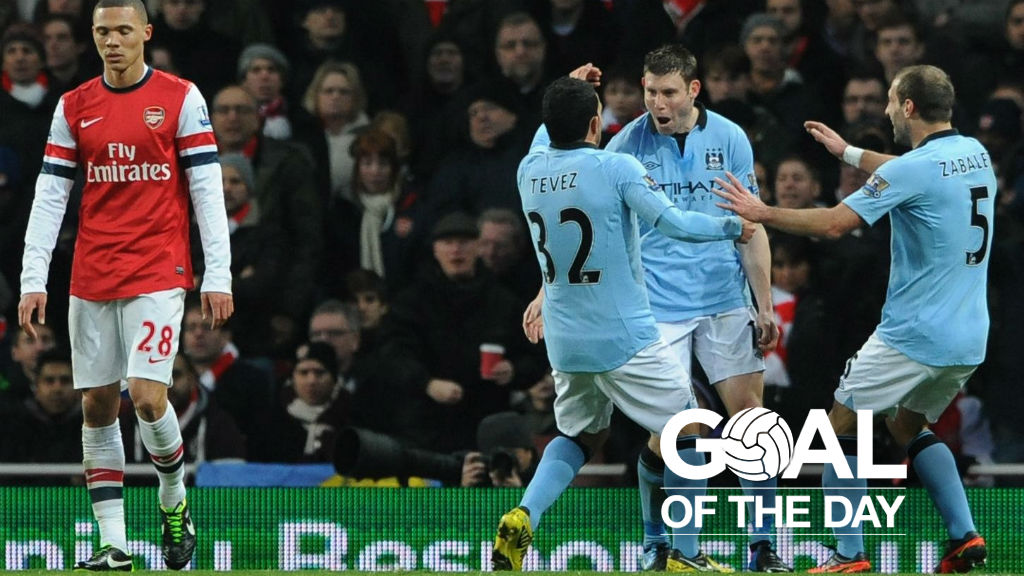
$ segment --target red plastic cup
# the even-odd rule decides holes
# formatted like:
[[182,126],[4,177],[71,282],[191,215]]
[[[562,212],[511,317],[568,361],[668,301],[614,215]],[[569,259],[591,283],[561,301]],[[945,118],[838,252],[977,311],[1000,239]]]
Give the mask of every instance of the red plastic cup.
[[480,349],[480,374],[482,379],[491,380],[495,378],[494,373],[495,366],[504,359],[505,348],[501,345],[497,344],[481,344]]

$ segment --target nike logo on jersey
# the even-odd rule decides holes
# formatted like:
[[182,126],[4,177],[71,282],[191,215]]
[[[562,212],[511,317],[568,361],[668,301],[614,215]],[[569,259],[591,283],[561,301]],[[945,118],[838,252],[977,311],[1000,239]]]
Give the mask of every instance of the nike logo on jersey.
[[98,117],[87,121],[83,119],[80,123],[80,127],[84,129],[98,122],[104,118],[102,117]]
[[165,358],[155,359],[155,360],[152,358],[148,358],[148,362],[151,364],[154,364],[163,362],[167,360],[166,356]]
[[116,570],[132,564],[132,560],[130,559],[118,561],[108,555],[107,559],[107,563],[110,568]]

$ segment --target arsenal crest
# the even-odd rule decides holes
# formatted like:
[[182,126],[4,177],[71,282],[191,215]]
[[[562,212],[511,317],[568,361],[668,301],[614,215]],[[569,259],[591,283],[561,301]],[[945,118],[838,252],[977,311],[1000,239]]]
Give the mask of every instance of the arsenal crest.
[[145,108],[143,115],[145,124],[151,129],[155,129],[161,126],[165,118],[165,111],[163,108],[156,106]]

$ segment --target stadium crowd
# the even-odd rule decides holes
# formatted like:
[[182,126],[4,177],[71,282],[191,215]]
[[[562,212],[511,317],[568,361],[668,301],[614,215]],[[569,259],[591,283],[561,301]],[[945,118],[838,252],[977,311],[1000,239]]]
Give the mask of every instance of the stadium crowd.
[[[154,33],[145,53],[151,66],[192,80],[206,98],[219,151],[230,234],[235,314],[224,328],[202,322],[198,298],[186,304],[170,399],[181,424],[188,461],[236,458],[259,462],[330,462],[341,430],[356,427],[391,436],[409,447],[449,454],[502,444],[482,422],[490,415],[513,410],[523,418],[500,420],[513,449],[538,450],[554,436],[553,384],[543,345],[530,345],[521,328],[522,312],[542,283],[516,186],[516,170],[539,123],[541,96],[548,83],[589,61],[603,70],[604,142],[644,111],[642,57],[664,43],[683,43],[701,63],[701,104],[742,126],[752,144],[762,200],[786,208],[831,206],[859,190],[870,174],[836,161],[804,131],[803,121],[817,119],[837,128],[853,146],[899,154],[885,110],[889,81],[904,66],[929,62],[947,71],[958,91],[953,126],[985,144],[999,179],[989,281],[991,322],[987,359],[935,428],[962,463],[1024,461],[1024,397],[1017,362],[1024,312],[1024,0],[487,0],[149,0]],[[101,63],[90,41],[90,0],[0,0],[0,431],[0,462],[81,462],[81,406],[72,382],[67,332],[68,293],[83,175],[79,173],[50,267],[46,321],[33,341],[16,324],[25,231],[53,112],[60,95],[101,72]],[[877,325],[889,274],[889,234],[886,219],[834,241],[771,233],[772,292],[781,345],[766,357],[765,404],[798,426],[809,408],[827,408],[845,364]],[[618,417],[600,461],[634,464],[647,432]],[[128,461],[148,462],[126,400],[121,420]],[[478,484],[483,471],[477,460],[467,457],[461,484]],[[193,225],[193,272],[204,274],[198,227]],[[696,379],[703,404],[715,406],[714,392]],[[689,181],[687,194],[711,183]]]

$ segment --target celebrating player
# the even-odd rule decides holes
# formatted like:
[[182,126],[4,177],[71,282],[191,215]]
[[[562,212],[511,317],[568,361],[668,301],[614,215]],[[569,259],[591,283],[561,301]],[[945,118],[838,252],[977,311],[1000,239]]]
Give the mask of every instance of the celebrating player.
[[[914,148],[899,158],[851,147],[838,134],[820,122],[806,122],[807,131],[831,152],[853,166],[872,173],[865,186],[835,207],[797,210],[767,207],[730,173],[727,182],[718,178],[724,207],[750,219],[795,234],[835,238],[859,227],[862,221],[872,224],[888,212],[892,226],[892,260],[887,298],[877,330],[848,362],[828,417],[843,446],[852,472],[856,475],[856,409],[886,413],[888,429],[907,454],[945,522],[950,538],[936,573],[964,572],[985,562],[985,542],[977,533],[952,454],[946,445],[926,427],[938,418],[984,358],[989,324],[986,296],[988,253],[992,235],[996,180],[988,152],[975,139],[962,136],[950,126],[955,92],[947,74],[934,66],[911,66],[898,73],[889,88],[887,114],[892,122],[896,142]],[[865,572],[871,569],[860,528],[835,529],[838,547],[828,561],[810,572]],[[833,466],[827,465],[822,481],[826,494],[840,494],[855,502],[866,494],[866,479],[839,479]]]
[[660,431],[676,412],[696,406],[685,371],[660,337],[648,305],[639,258],[638,215],[669,237],[687,241],[749,240],[756,229],[740,219],[683,212],[670,202],[636,159],[596,149],[601,135],[601,105],[591,84],[576,78],[564,78],[554,81],[543,96],[543,125],[518,170],[518,185],[525,215],[530,224],[545,286],[524,315],[524,327],[532,340],[539,336],[533,316],[542,307],[543,329],[556,386],[555,416],[560,435],[550,442],[520,504],[501,518],[492,555],[494,570],[519,570],[541,517],[571,482],[582,465],[607,437],[613,405],[652,433],[650,448],[659,452]]
[[203,315],[215,327],[232,315],[229,239],[216,145],[204,99],[192,83],[147,67],[143,58],[144,44],[153,34],[142,0],[99,0],[93,12],[93,39],[104,64],[103,75],[64,95],[55,109],[25,240],[18,323],[33,337],[32,315],[45,323],[46,285],[49,263],[76,173],[80,167],[85,179],[70,290],[69,324],[75,387],[83,390],[84,424],[82,434],[85,480],[100,531],[100,548],[75,568],[88,571],[132,570],[132,558],[128,553],[123,501],[124,454],[118,419],[121,387],[126,383],[139,419],[141,437],[158,473],[164,561],[170,569],[183,569],[192,558],[196,540],[184,486],[183,447],[178,421],[166,397],[179,338],[185,291],[193,287],[188,235],[188,196],[195,208],[206,260],[202,295]]
[[[763,405],[763,353],[775,348],[778,337],[771,294],[768,238],[760,227],[749,244],[738,246],[731,242],[678,244],[657,230],[641,229],[641,256],[652,311],[663,337],[689,374],[691,357],[695,355],[730,415]],[[652,51],[645,57],[643,83],[647,113],[628,124],[608,143],[607,150],[630,154],[642,162],[678,207],[718,217],[727,213],[715,205],[716,197],[711,193],[712,179],[729,171],[745,177],[757,195],[752,149],[743,128],[696,102],[701,86],[695,57],[681,45],[671,44]],[[659,512],[667,495],[677,495],[694,502],[708,482],[673,476],[672,483],[662,490],[663,461],[649,450],[642,450],[638,464],[639,485],[649,494],[650,506],[644,506],[644,570],[661,569],[670,551]],[[767,515],[762,523],[752,522],[750,570],[762,572],[792,572],[777,555],[772,545],[773,516]],[[680,551],[689,569],[706,570],[698,544],[699,529],[693,519],[674,536],[671,548]],[[738,479],[746,494],[773,503],[776,478],[755,481]],[[679,440],[688,461],[702,463],[704,456],[695,450],[696,434]],[[752,500],[748,506],[751,519],[758,507]],[[757,311],[752,307],[749,285],[757,303]]]

